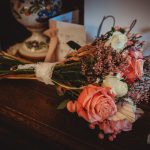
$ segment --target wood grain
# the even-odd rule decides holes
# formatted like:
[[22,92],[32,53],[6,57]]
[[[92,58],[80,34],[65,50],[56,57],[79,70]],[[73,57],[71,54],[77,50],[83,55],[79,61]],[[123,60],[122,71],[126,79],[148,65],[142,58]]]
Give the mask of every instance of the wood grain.
[[64,110],[56,110],[56,107],[61,100],[57,95],[55,89],[51,86],[47,86],[37,81],[27,80],[0,80],[0,115],[2,120],[10,124],[15,128],[16,128],[22,133],[27,133],[35,138],[39,138],[47,144],[54,143],[68,149],[100,149],[132,149],[136,147],[136,149],[144,148],[145,150],[150,148],[146,143],[147,136],[150,132],[150,106],[143,105],[145,112],[144,116],[135,123],[132,132],[123,133],[119,135],[117,140],[113,142],[104,141],[100,141],[97,137],[97,132],[89,129],[87,123],[73,114],[71,114]]

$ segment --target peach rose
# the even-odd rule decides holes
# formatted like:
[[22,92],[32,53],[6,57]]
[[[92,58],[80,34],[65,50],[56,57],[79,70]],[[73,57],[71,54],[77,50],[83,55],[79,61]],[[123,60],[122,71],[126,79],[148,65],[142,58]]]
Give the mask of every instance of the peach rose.
[[91,123],[96,122],[101,122],[108,118],[109,117],[115,114],[117,110],[117,108],[114,101],[114,95],[110,93],[110,89],[109,88],[94,86],[95,85],[90,85],[86,87],[85,87],[83,91],[81,93],[78,98],[78,100],[73,103],[72,101],[68,102],[67,107],[67,109],[71,112],[77,112],[78,115],[83,118],[87,121]]
[[128,67],[123,73],[123,75],[129,83],[133,83],[136,79],[140,79],[142,77],[143,73],[143,62],[144,64],[142,57],[142,53],[138,52],[139,51],[133,52],[134,51],[130,52],[129,53],[129,58],[128,62],[129,66]]

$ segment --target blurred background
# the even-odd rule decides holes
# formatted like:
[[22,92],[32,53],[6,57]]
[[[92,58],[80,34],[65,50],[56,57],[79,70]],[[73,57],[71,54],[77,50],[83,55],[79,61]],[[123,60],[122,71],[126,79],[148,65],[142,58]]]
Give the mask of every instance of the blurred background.
[[[143,40],[145,40],[146,41],[144,55],[150,55],[150,0],[85,0],[85,6],[84,19],[84,23],[86,27],[87,35],[87,40],[90,41],[94,38],[95,38],[97,31],[97,29],[103,17],[103,16],[112,15],[116,18],[116,25],[121,26],[129,26],[134,19],[136,19],[138,20],[136,25],[135,26],[132,31],[141,33],[143,36]],[[108,19],[104,24],[103,28],[102,29],[103,33],[104,33],[111,28],[112,22],[111,18],[110,20]]]
[[[134,19],[138,20],[136,25],[133,30],[133,32],[137,32],[142,33],[143,37],[143,38],[146,42],[144,49],[145,49],[144,54],[145,55],[150,55],[150,0],[63,0],[63,13],[68,12],[72,10],[79,9],[80,13],[79,14],[79,24],[84,24],[86,28],[87,34],[87,41],[88,43],[94,39],[96,35],[98,27],[103,17],[104,16],[111,15],[115,16],[116,20],[116,25],[123,26],[129,26]],[[3,49],[5,49],[17,42],[23,41],[23,40],[27,38],[30,34],[27,30],[14,19],[10,11],[9,6],[9,0],[4,0],[6,1],[0,1],[0,16],[1,20],[0,27],[0,44]],[[102,28],[103,33],[110,29],[112,24],[111,19],[109,21],[109,19],[104,23],[103,30]]]

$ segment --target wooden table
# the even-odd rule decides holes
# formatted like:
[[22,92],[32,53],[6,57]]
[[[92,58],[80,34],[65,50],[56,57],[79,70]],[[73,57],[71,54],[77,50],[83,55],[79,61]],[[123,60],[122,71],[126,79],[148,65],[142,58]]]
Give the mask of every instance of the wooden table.
[[[133,149],[146,150],[150,150],[150,145],[146,145],[147,136],[150,132],[150,104],[147,106],[143,105],[145,112],[144,116],[135,123],[132,131],[120,134],[117,139],[113,142],[104,141],[100,141],[97,137],[97,132],[92,130],[88,128],[87,122],[79,118],[74,114],[69,113],[65,110],[56,110],[57,105],[61,100],[57,95],[55,89],[51,86],[47,86],[37,81],[23,80],[0,80],[0,149],[5,146],[4,150],[11,149],[39,150],[54,149],[61,150],[66,149],[77,150],[97,150],[95,149],[104,150],[128,150]],[[7,48],[12,44],[17,41],[22,40],[29,35],[25,29],[16,22],[12,17],[9,9],[8,8],[9,5],[8,0],[4,1],[1,1],[0,10],[0,14],[2,19],[1,26],[1,40],[3,48]],[[80,23],[83,23],[83,1],[80,0],[79,3],[82,12]],[[74,5],[72,2],[72,6],[78,7],[78,4]],[[67,5],[70,0],[65,0]],[[70,9],[70,3],[69,6]]]
[[26,140],[30,139],[31,144],[33,140],[38,146],[39,142],[41,149],[51,148],[60,150],[58,149],[85,150],[93,150],[97,149],[114,150],[123,150],[136,149],[150,150],[150,145],[146,145],[147,136],[150,132],[150,105],[143,105],[145,112],[144,116],[140,119],[134,124],[133,131],[120,134],[117,139],[113,142],[104,141],[100,141],[97,137],[97,132],[88,128],[88,126],[86,122],[75,115],[70,113],[65,110],[57,110],[56,108],[58,104],[61,100],[57,95],[54,87],[45,85],[41,82],[29,80],[0,80],[0,120],[7,126],[21,135],[21,137],[31,137],[29,138],[25,138]]

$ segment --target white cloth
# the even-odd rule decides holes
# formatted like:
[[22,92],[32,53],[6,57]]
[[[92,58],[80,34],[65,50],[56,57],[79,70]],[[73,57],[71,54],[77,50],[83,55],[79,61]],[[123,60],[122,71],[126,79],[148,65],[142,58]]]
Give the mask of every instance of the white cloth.
[[27,69],[34,69],[35,74],[37,78],[37,80],[38,80],[45,83],[46,84],[54,85],[54,82],[53,84],[51,77],[52,79],[53,70],[55,66],[57,63],[58,62],[54,63],[50,63],[44,62],[45,63],[40,62],[42,63],[34,64],[18,65],[18,69],[17,67],[18,70]]
[[35,69],[37,65],[38,64],[26,64],[24,65],[18,65],[17,70],[32,69]]

